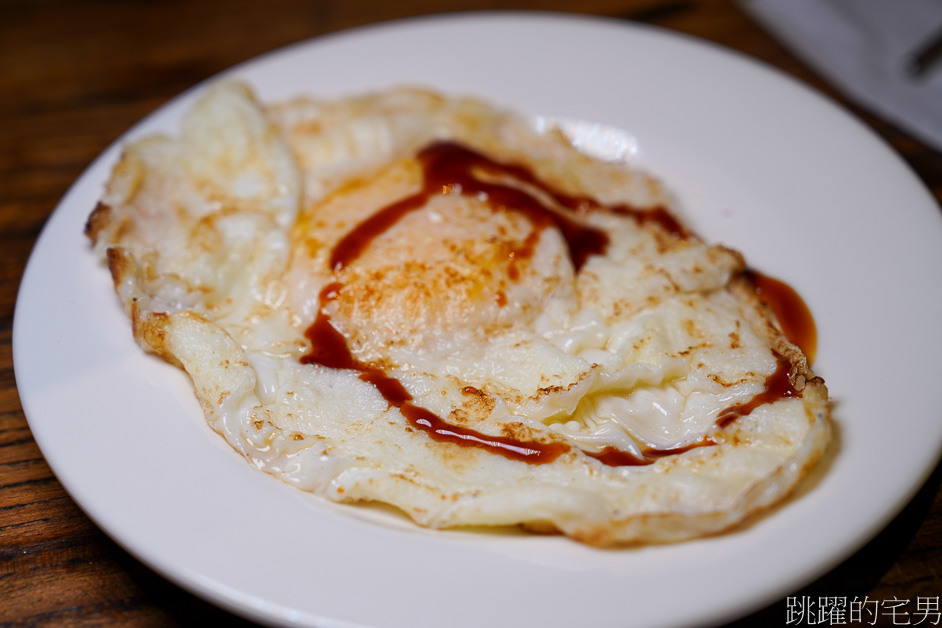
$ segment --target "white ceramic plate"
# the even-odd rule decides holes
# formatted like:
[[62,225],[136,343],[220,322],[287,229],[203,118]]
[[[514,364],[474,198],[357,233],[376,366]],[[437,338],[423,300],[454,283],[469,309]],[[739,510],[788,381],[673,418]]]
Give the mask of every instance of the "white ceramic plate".
[[668,182],[697,233],[743,251],[753,266],[788,281],[804,295],[817,320],[820,337],[818,367],[836,399],[837,454],[794,500],[736,533],[672,546],[600,551],[557,537],[426,531],[382,511],[332,505],[303,494],[250,467],[205,425],[185,375],[137,350],[106,273],[91,255],[81,229],[124,142],[155,130],[174,132],[180,113],[194,98],[192,90],[148,118],[99,158],[67,194],[46,227],[27,268],[16,312],[14,347],[18,387],[34,435],[57,476],[87,514],[122,546],[168,578],[230,610],[273,624],[428,628],[450,626],[676,626],[729,620],[788,594],[848,556],[882,528],[905,504],[938,461],[942,441],[936,356],[942,355],[942,216],[931,198],[906,167],[874,135],[830,103],[770,70],[701,42],[625,23],[538,14],[464,15],[395,23],[322,38],[271,54],[232,70],[270,101],[306,91],[331,96],[409,82],[478,96],[534,114],[596,122],[623,129],[635,139],[635,162]]

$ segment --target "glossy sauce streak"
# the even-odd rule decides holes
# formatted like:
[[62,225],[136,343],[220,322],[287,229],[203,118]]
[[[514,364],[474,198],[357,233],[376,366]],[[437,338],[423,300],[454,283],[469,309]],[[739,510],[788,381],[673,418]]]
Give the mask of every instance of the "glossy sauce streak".
[[640,456],[608,446],[604,447],[600,452],[589,452],[583,450],[585,454],[609,466],[642,466],[652,464],[660,458],[686,452],[699,447],[717,445],[715,441],[705,437],[701,440],[682,447],[666,449],[645,448]]
[[798,293],[789,285],[779,280],[767,276],[750,269],[746,274],[754,284],[757,296],[768,305],[778,320],[787,338],[801,349],[811,363],[814,359],[817,347],[817,334],[814,320],[809,309]]
[[545,443],[534,441],[521,441],[516,439],[486,435],[473,430],[448,424],[435,414],[412,404],[407,402],[399,408],[413,426],[426,431],[433,440],[454,443],[466,446],[476,446],[509,458],[536,464],[551,462],[570,449],[567,444],[560,442]]
[[[753,270],[747,270],[746,275],[753,283],[756,295],[770,308],[779,322],[785,336],[807,356],[809,363],[813,360],[817,346],[817,335],[815,323],[810,311],[798,293],[786,283]],[[764,391],[752,398],[749,402],[727,408],[719,414],[716,423],[719,427],[724,427],[738,418],[749,414],[757,407],[787,397],[800,396],[799,392],[795,390],[788,375],[791,368],[790,362],[778,354],[778,367],[766,380]]]
[[632,217],[640,222],[654,221],[679,238],[689,235],[663,207],[641,209],[625,205],[604,206],[590,197],[566,195],[557,191],[540,180],[524,166],[501,163],[457,143],[442,141],[430,144],[417,154],[424,171],[424,186],[418,193],[386,206],[358,225],[335,246],[330,261],[331,268],[338,269],[356,260],[376,237],[385,232],[407,214],[424,206],[432,195],[457,193],[484,198],[494,211],[514,211],[525,215],[534,227],[534,232],[512,251],[509,271],[511,278],[519,277],[518,261],[531,257],[540,231],[549,227],[557,228],[566,242],[570,259],[577,272],[591,255],[604,253],[610,240],[604,231],[580,223],[558,210],[548,207],[532,194],[519,187],[480,179],[473,174],[475,170],[494,176],[510,177],[540,191],[550,197],[561,207],[577,214],[600,209]]
[[730,407],[722,411],[716,419],[716,423],[719,427],[723,427],[742,416],[748,415],[756,408],[762,405],[774,402],[779,399],[801,395],[794,389],[788,376],[791,366],[789,362],[781,356],[778,356],[778,367],[772,374],[767,377],[764,391],[756,395],[748,402]]
[[[411,425],[428,433],[433,440],[467,446],[475,446],[506,457],[531,463],[549,463],[570,449],[569,445],[559,442],[546,443],[486,435],[471,429],[450,425],[433,413],[412,403],[412,397],[399,381],[379,369],[363,364],[354,357],[347,346],[345,337],[334,327],[325,309],[327,303],[338,298],[342,285],[338,283],[330,283],[319,294],[319,310],[315,321],[307,330],[305,335],[311,341],[311,350],[299,360],[304,364],[319,364],[325,367],[358,371],[360,380],[374,385],[390,406],[398,407]],[[468,386],[462,391],[466,394],[476,394],[476,389]]]

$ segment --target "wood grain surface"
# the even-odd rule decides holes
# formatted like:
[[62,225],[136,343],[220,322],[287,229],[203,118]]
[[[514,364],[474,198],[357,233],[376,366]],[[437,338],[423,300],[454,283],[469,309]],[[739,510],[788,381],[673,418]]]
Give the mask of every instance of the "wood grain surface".
[[[391,3],[287,0],[161,1],[0,0],[0,626],[129,626],[252,625],[198,599],[160,577],[118,547],[85,517],[54,477],[32,437],[17,395],[11,347],[14,308],[19,281],[32,246],[55,204],[86,166],[132,124],[191,85],[239,62],[290,43],[355,26],[402,17],[461,10],[528,9],[579,12],[653,24],[714,41],[775,66],[845,105],[898,151],[938,199],[942,201],[942,156],[893,126],[849,103],[769,36],[734,3],[724,0],[554,0],[500,3],[491,1],[403,0]],[[908,507],[870,544],[825,576],[792,596],[865,596],[878,600],[914,600],[942,596],[942,470],[938,469]],[[745,626],[784,625],[787,614],[785,598],[734,625]],[[893,625],[889,617],[880,617],[876,625]]]

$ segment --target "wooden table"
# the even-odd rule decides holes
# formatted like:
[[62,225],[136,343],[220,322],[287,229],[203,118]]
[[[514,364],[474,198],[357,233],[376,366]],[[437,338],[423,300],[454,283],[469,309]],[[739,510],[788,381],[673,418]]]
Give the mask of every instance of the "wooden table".
[[[774,65],[846,105],[894,147],[942,202],[942,155],[845,100],[727,0],[533,0],[508,3],[441,0],[402,0],[392,3],[279,0],[148,1],[0,0],[0,625],[88,625],[166,626],[202,624],[215,619],[230,625],[249,624],[198,599],[165,580],[120,549],[84,516],[53,476],[32,437],[18,399],[13,370],[11,344],[14,305],[20,277],[35,239],[60,197],[98,153],[136,121],[192,84],[245,59],[299,40],[372,22],[443,11],[504,8],[576,11],[653,24],[709,39]],[[911,600],[910,611],[919,597],[938,599],[942,592],[942,471],[940,467],[907,508],[874,541],[823,578],[793,595],[864,596],[879,600]],[[786,603],[784,599],[736,625],[784,625]]]

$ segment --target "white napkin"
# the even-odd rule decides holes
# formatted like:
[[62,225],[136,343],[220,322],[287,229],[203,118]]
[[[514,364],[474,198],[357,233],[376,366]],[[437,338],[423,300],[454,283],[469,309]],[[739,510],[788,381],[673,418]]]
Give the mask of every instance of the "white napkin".
[[942,59],[919,76],[908,74],[907,69],[914,53],[942,36],[942,0],[739,0],[744,8],[796,54],[849,97],[942,152]]

